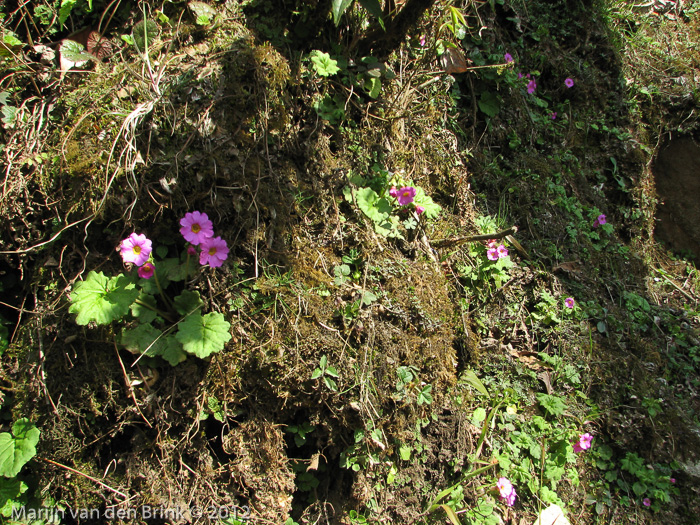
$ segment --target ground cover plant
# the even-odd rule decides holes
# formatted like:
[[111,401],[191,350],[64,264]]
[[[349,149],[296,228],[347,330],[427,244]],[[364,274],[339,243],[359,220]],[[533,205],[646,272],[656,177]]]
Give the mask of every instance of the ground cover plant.
[[147,2],[41,0],[0,6],[0,92],[2,177],[0,247],[0,523],[344,523],[550,523],[563,514],[570,523],[696,523],[700,510],[698,489],[700,326],[696,239],[686,220],[697,212],[677,194],[692,194],[692,177],[683,180],[684,192],[658,192],[678,171],[693,170],[692,144],[700,137],[697,35],[700,7],[691,2],[533,1],[282,2],[278,0]]

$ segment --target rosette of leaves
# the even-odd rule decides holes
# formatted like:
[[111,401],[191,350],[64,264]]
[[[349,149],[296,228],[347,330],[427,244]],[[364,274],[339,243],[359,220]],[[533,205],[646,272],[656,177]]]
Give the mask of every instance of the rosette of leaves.
[[[162,309],[156,297],[159,291],[153,279],[147,280],[121,275],[109,278],[102,273],[91,271],[83,282],[76,284],[71,296],[70,313],[76,313],[76,322],[80,325],[91,323],[104,325],[121,320],[127,323],[121,330],[120,343],[131,352],[143,354],[149,357],[160,357],[175,366],[186,359],[189,353],[202,359],[222,350],[231,337],[229,332],[230,324],[220,312],[201,314],[204,304],[198,292],[185,290],[175,297],[170,309]],[[187,273],[187,260],[181,262],[179,258],[170,258],[156,263],[157,276],[163,290],[170,283],[184,280]]]

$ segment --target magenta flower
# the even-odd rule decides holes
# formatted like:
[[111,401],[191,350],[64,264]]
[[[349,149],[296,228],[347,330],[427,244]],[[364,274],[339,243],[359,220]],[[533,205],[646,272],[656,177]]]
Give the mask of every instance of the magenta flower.
[[523,75],[520,71],[518,74],[518,77],[516,78],[521,79],[523,78]]
[[499,256],[498,249],[494,247],[487,249],[487,256],[489,260],[494,261],[498,260]]
[[508,256],[509,253],[507,249],[504,245],[503,246],[502,244],[497,247],[497,253],[499,258],[505,257]]
[[552,120],[555,120],[557,117],[557,112],[553,112],[551,115]]
[[416,206],[415,210],[418,215],[422,214],[425,210],[425,208],[424,207],[420,205],[416,205]]
[[421,47],[425,46],[426,42],[426,38],[425,35],[421,35],[420,39],[419,40],[419,44]]
[[388,192],[390,196],[394,198],[398,198],[398,189],[394,186],[392,186],[390,190]]
[[145,235],[141,234],[132,233],[129,237],[123,240],[120,245],[120,251],[122,258],[125,263],[132,263],[138,266],[142,265],[148,260],[152,250],[152,242]]
[[671,478],[669,479],[670,483],[676,483],[676,479],[675,478]]
[[509,53],[505,53],[504,58],[504,59],[506,63],[510,63],[514,61],[514,60],[511,54]]
[[651,501],[650,498],[644,498],[642,502],[644,506],[649,507],[651,505]]
[[574,308],[575,302],[573,297],[569,297],[564,300],[564,304],[566,308],[572,309]]
[[603,214],[602,214],[597,217],[597,220],[600,226],[606,224],[607,220],[605,215]]
[[137,269],[138,276],[144,279],[150,279],[153,275],[155,269],[153,263],[147,262]]
[[579,453],[589,449],[591,447],[591,443],[593,438],[593,436],[588,433],[580,435],[579,439],[573,446],[574,452]]
[[570,88],[574,86],[574,80],[571,78],[566,78],[564,82],[567,88]]
[[204,265],[208,263],[210,267],[220,267],[227,258],[229,251],[226,242],[219,237],[213,238],[206,238],[200,245],[201,250],[200,255],[200,264]]
[[500,498],[505,502],[507,506],[513,506],[515,502],[517,495],[515,490],[511,482],[505,477],[501,477],[498,481],[496,486],[498,489],[500,494]]
[[187,253],[190,255],[195,255],[196,253],[196,249],[194,246],[190,245],[187,248]]
[[180,232],[188,243],[189,242],[194,245],[199,245],[207,239],[213,237],[213,225],[206,213],[201,213],[197,211],[186,213],[185,217],[180,220],[181,227]]
[[535,81],[533,78],[527,85],[527,90],[528,94],[533,94],[535,91],[537,86]]
[[416,194],[415,188],[411,187],[402,187],[398,192],[397,199],[400,205],[404,206],[409,204],[413,201]]

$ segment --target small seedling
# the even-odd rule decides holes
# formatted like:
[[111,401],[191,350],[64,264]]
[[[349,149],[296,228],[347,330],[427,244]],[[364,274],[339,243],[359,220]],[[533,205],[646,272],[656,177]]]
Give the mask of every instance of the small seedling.
[[322,379],[327,388],[333,392],[338,392],[338,387],[335,379],[339,378],[339,375],[335,367],[328,365],[327,355],[323,355],[320,360],[319,365],[313,372],[311,378],[313,380]]

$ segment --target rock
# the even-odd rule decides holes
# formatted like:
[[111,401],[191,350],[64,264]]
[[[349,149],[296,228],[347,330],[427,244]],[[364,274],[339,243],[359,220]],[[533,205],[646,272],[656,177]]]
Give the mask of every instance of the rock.
[[570,525],[569,520],[565,517],[561,508],[557,505],[552,505],[542,511],[537,519],[532,525]]

